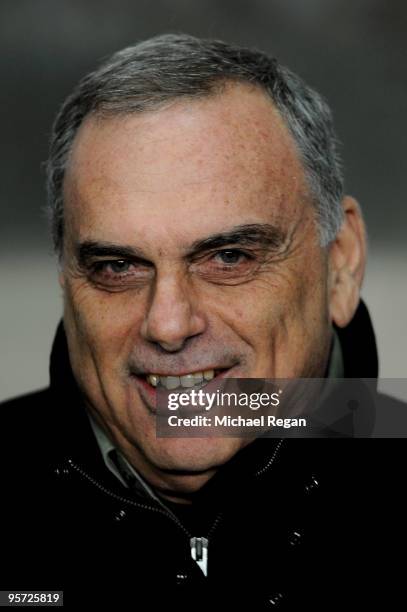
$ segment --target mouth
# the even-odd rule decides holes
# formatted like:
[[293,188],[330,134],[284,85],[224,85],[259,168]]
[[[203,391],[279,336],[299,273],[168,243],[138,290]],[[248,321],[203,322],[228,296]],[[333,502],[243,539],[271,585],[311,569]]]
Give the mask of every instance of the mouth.
[[136,383],[150,409],[156,408],[157,392],[160,390],[176,391],[189,390],[193,389],[198,390],[211,383],[215,383],[223,378],[227,377],[228,373],[236,366],[235,365],[228,367],[221,367],[209,368],[199,371],[180,373],[177,375],[173,374],[155,373],[132,374],[131,376]]
[[162,387],[168,390],[200,388],[217,377],[230,368],[217,368],[215,369],[208,369],[176,375],[168,375],[153,373],[145,375],[146,382],[155,388]]

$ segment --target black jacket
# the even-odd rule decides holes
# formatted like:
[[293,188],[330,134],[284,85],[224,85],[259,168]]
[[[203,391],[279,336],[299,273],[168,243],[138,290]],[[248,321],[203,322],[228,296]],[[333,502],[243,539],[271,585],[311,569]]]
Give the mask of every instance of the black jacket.
[[[1,421],[2,528],[0,590],[63,590],[65,606],[76,610],[81,605],[107,604],[107,609],[149,610],[160,604],[193,610],[225,605],[251,610],[284,609],[338,609],[344,606],[366,605],[397,598],[398,564],[395,556],[402,544],[404,528],[404,441],[400,439],[260,439],[236,455],[196,496],[192,510],[171,507],[169,513],[140,491],[124,488],[104,464],[70,368],[64,330],[60,324],[53,346],[50,369],[51,387],[1,404]],[[339,332],[347,377],[377,378],[377,358],[374,335],[366,308],[362,303],[349,327]],[[207,537],[209,555],[208,578],[191,558],[190,538]],[[392,399],[377,395],[382,410],[404,410],[404,406]]]

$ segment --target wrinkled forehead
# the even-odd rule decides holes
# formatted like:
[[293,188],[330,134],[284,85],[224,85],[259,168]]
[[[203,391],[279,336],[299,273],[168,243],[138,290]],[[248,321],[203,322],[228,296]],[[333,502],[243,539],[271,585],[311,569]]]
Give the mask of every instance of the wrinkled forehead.
[[180,218],[184,215],[202,214],[204,210],[207,216],[256,216],[262,213],[288,220],[299,213],[307,192],[303,168],[293,140],[283,120],[267,95],[256,87],[236,85],[225,89],[221,94],[197,100],[177,100],[164,109],[131,115],[106,117],[90,116],[84,122],[75,139],[67,168],[64,188],[65,212],[77,226],[82,215],[94,226],[102,213],[107,217],[137,213],[153,216],[171,215]]

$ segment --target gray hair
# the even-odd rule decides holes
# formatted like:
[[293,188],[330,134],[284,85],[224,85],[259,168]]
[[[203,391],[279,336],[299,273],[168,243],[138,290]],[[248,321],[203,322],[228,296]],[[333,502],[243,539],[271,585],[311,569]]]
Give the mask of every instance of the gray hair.
[[65,169],[74,138],[85,117],[92,113],[107,115],[127,114],[162,108],[165,104],[178,98],[198,98],[217,93],[227,80],[253,84],[266,91],[282,116],[295,141],[304,169],[312,199],[315,206],[321,245],[326,246],[334,239],[343,221],[342,205],[343,181],[336,137],[329,107],[320,94],[309,87],[294,73],[264,53],[215,40],[205,40],[182,34],[178,35],[167,34],[155,37],[115,53],[98,68],[83,78],[64,102],[53,125],[47,169],[48,214],[50,219],[55,250],[61,255],[64,232],[63,201],[63,184]]

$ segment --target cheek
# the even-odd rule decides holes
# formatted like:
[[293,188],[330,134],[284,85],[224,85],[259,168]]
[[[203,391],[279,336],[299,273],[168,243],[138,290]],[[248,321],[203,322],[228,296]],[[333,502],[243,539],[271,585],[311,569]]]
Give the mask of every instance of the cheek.
[[274,275],[272,282],[261,281],[253,283],[238,295],[230,297],[227,308],[221,309],[228,323],[244,342],[253,349],[256,366],[263,372],[269,372],[269,368],[273,363],[276,371],[290,373],[303,370],[308,359],[314,354],[319,353],[321,342],[326,335],[329,323],[324,273],[320,266],[315,265],[311,271],[299,267]]
[[285,278],[279,277],[270,282],[263,279],[250,284],[236,296],[231,296],[224,311],[227,315],[231,325],[249,337],[256,337],[260,340],[268,330],[275,328],[279,324],[296,309],[295,304],[300,301],[300,291],[293,287],[292,283],[287,282]]
[[94,361],[95,367],[103,367],[104,363],[109,364],[110,371],[116,361],[121,359],[127,348],[130,348],[141,322],[139,313],[143,310],[137,304],[126,295],[117,293],[104,293],[95,290],[84,284],[74,282],[66,286],[64,304],[64,319],[70,348],[77,359],[81,360],[83,367],[88,360]]
[[329,342],[329,323],[327,297],[325,282],[323,274],[305,274],[296,284],[295,290],[286,293],[276,312],[276,319],[272,321],[273,329],[270,339],[273,347],[275,368],[275,376],[284,378],[286,377],[323,375],[327,346]]

